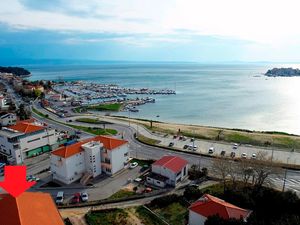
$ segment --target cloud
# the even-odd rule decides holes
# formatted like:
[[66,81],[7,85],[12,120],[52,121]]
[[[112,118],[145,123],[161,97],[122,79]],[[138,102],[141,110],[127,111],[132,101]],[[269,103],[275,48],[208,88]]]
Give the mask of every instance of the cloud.
[[[295,46],[300,44],[300,32],[298,28],[298,11],[300,4],[298,0],[216,0],[150,0],[91,0],[87,1],[81,0],[55,0],[49,1],[29,0],[0,1],[0,23],[4,23],[14,29],[46,30],[58,32],[62,32],[98,34],[110,33],[131,35],[136,33],[136,37],[118,37],[112,40],[124,43],[143,42],[152,42],[159,41],[166,42],[183,43],[201,36],[210,36],[225,39],[239,40],[251,43],[257,43],[272,46],[286,45]],[[69,43],[76,42],[102,42],[104,38],[90,38],[82,39],[77,37],[69,39]]]

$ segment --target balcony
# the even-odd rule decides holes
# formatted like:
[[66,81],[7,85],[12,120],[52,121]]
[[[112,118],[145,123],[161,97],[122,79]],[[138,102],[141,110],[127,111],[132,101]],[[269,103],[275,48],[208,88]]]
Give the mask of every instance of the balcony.
[[109,163],[101,162],[101,166],[102,168],[106,168],[111,169],[112,167],[113,166]]

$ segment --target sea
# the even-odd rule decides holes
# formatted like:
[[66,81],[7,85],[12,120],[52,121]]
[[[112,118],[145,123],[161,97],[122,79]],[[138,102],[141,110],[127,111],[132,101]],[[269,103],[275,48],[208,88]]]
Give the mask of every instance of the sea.
[[[267,77],[263,75],[267,70],[276,67],[287,67],[300,68],[300,64],[273,64],[269,63],[229,64],[174,63],[137,63],[122,62],[118,63],[100,63],[96,65],[37,65],[25,66],[33,73],[29,80],[55,80],[74,81],[78,80],[108,84],[117,84],[123,87],[131,87],[157,89],[171,89],[176,90],[176,95],[155,95],[156,102],[143,105],[139,107],[140,111],[135,113],[131,113],[130,117],[148,119],[185,124],[191,124],[218,127],[236,128],[263,131],[280,131],[295,134],[300,134],[300,77]],[[116,115],[129,116],[127,112],[120,112]]]

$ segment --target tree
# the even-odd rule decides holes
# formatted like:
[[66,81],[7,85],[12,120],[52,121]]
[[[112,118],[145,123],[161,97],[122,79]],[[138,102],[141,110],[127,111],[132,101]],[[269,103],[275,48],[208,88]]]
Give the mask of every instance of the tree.
[[213,159],[212,169],[215,174],[218,177],[222,180],[223,184],[223,190],[225,194],[226,186],[226,178],[229,174],[229,170],[230,166],[229,161],[226,159],[217,157]]
[[35,89],[33,93],[34,97],[40,97],[42,93],[42,91],[37,89]]
[[30,118],[31,116],[31,111],[27,108],[26,108],[24,104],[21,104],[19,107],[19,108],[16,113],[17,115],[20,119],[21,120],[25,120]]

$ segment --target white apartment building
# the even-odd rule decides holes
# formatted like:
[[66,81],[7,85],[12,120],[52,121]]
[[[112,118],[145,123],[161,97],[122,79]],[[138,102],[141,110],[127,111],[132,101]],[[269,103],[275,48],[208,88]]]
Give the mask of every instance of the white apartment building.
[[174,187],[188,175],[188,162],[180,157],[174,156],[163,156],[163,157],[152,164],[151,169],[151,173],[147,176],[146,180],[148,184],[151,184],[160,187],[164,188],[167,185],[174,186]]
[[43,125],[35,121],[26,120],[18,122],[14,125],[7,127],[3,127],[0,131],[0,154],[5,156],[10,163],[15,164],[22,164],[25,158],[30,157],[46,152],[51,151],[52,146],[57,143],[58,137],[54,129],[50,129]]
[[9,104],[8,106],[6,98],[2,95],[0,95],[0,109],[4,109],[5,110],[9,108]]
[[0,122],[1,126],[10,126],[16,124],[17,118],[15,114],[11,113],[7,113],[5,114],[0,116]]
[[90,177],[95,177],[99,175],[103,172],[109,175],[111,175],[121,170],[127,165],[129,160],[128,151],[128,145],[127,141],[105,136],[97,136],[71,145],[62,147],[56,150],[51,153],[51,170],[53,174],[53,179],[66,184],[69,184],[80,179],[83,184],[87,182]]

